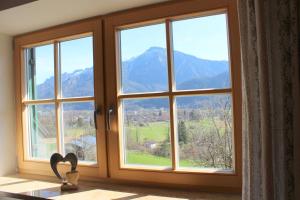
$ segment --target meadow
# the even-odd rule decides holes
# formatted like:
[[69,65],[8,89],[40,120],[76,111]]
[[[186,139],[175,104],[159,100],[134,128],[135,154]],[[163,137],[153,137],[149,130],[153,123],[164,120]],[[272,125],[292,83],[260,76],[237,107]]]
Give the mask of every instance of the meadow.
[[[169,122],[152,122],[142,126],[135,125],[137,126],[131,125],[125,128],[125,132],[126,142],[125,141],[126,147],[126,164],[139,165],[171,166],[171,156],[169,152],[171,152],[169,140]],[[212,133],[208,131],[213,125],[211,121],[207,119],[203,119],[201,120],[192,120],[185,122],[187,132],[188,142],[184,146],[190,146],[195,145],[192,137],[190,132],[200,130],[207,130],[202,134],[208,135]],[[179,166],[182,167],[199,167],[199,165],[204,168],[206,161],[204,160],[196,159],[191,155],[186,156],[186,153],[185,157],[179,156]],[[167,151],[166,156],[160,156],[154,151],[157,149],[157,145],[167,144],[168,144],[167,149],[160,149],[157,151]],[[219,127],[220,125],[220,132],[224,132],[224,128],[221,122],[216,122]],[[152,149],[146,146],[147,143],[156,144],[156,146]],[[181,147],[179,147],[179,153],[182,154]],[[202,141],[205,146],[205,142],[207,141]],[[194,148],[199,149],[197,146]]]

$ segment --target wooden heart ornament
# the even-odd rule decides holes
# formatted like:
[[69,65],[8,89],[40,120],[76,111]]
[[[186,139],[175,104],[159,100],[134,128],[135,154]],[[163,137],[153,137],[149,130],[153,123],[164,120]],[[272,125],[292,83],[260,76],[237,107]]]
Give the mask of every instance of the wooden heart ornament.
[[64,157],[58,153],[56,153],[52,155],[50,161],[51,167],[56,176],[60,179],[63,179],[61,175],[60,175],[58,171],[57,166],[59,162],[70,162],[71,164],[71,172],[75,172],[77,167],[78,160],[77,156],[73,153],[69,153]]

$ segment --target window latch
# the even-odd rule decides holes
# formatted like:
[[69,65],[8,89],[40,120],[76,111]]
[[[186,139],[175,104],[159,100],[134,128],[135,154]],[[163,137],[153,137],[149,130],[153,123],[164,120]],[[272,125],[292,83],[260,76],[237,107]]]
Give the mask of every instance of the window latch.
[[95,129],[97,130],[98,129],[97,124],[97,115],[100,114],[101,114],[101,109],[98,108],[94,110],[94,119]]
[[113,114],[114,116],[114,110],[113,106],[110,106],[107,111],[107,121],[106,119],[107,123],[106,126],[107,124],[107,131],[111,131],[111,118]]

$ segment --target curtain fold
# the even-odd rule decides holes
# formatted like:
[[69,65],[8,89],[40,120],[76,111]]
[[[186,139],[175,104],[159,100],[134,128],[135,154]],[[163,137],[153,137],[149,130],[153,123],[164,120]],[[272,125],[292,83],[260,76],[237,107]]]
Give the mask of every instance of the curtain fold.
[[299,0],[238,0],[238,7],[241,37],[243,100],[243,200],[256,200],[291,199],[300,200],[299,191],[299,183],[300,141],[299,137],[300,131],[300,115],[299,60],[300,50],[299,29]]

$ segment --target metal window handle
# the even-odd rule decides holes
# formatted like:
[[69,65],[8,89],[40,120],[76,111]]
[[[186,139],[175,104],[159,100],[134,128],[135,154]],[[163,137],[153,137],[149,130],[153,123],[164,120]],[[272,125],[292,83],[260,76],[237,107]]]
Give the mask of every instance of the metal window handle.
[[114,109],[113,106],[110,106],[107,111],[107,131],[111,131],[111,118],[114,113]]
[[97,130],[98,129],[97,124],[97,115],[102,113],[101,112],[101,111],[98,107],[95,111],[94,109],[94,121],[95,129]]

